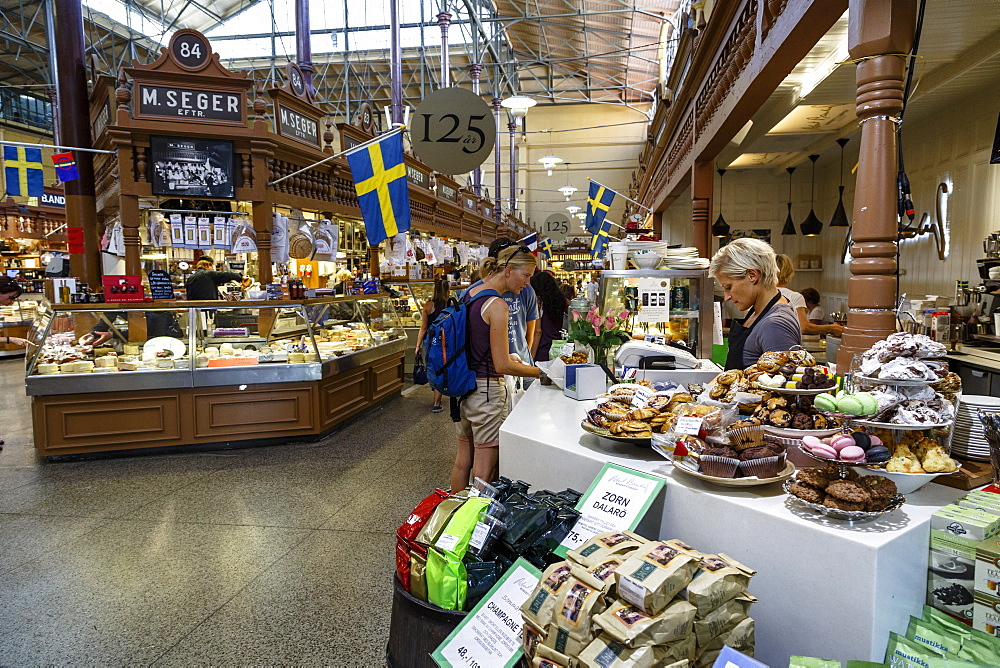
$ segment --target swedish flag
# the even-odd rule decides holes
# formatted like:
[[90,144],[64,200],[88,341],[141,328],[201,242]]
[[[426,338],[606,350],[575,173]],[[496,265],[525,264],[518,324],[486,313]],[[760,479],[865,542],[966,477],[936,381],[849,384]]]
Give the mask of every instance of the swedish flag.
[[552,239],[545,237],[541,243],[540,248],[543,255],[545,259],[552,259]]
[[602,220],[599,231],[592,237],[591,244],[591,258],[595,259],[603,255],[609,239],[609,235],[611,227],[611,222],[606,220]]
[[406,170],[403,155],[402,132],[394,132],[380,140],[347,155],[365,225],[369,246],[375,246],[383,240],[410,229],[410,210]]
[[617,193],[595,181],[590,182],[586,213],[585,226],[588,232],[594,235],[599,235],[599,231],[603,229],[603,222],[613,201]]
[[15,146],[3,145],[3,154],[6,188],[7,194],[13,196],[21,196],[40,197],[44,192],[44,176],[42,168],[42,156],[41,149]]

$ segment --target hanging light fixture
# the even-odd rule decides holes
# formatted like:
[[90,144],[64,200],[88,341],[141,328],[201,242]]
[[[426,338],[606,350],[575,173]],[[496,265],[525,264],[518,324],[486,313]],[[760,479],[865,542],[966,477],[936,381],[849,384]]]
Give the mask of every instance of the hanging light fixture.
[[537,104],[536,100],[523,95],[515,95],[505,99],[501,102],[502,106],[507,109],[512,117],[517,120],[523,119],[527,114],[529,109]]
[[814,207],[815,173],[815,163],[820,156],[816,153],[808,157],[812,162],[811,191],[811,208],[809,213],[801,225],[801,231],[803,236],[810,237],[819,235],[822,228],[822,223],[815,214]]
[[796,168],[794,167],[789,167],[785,169],[789,175],[789,183],[787,209],[788,210],[786,219],[781,234],[784,235],[797,235],[796,228],[791,215],[792,203],[792,175]]
[[558,190],[565,196],[565,200],[569,201],[574,193],[578,190],[576,187],[569,185],[562,186]]
[[573,205],[566,207],[566,210],[570,212],[571,215],[575,215],[577,212],[581,211],[581,207],[576,205]]
[[720,177],[719,200],[720,215],[712,227],[712,236],[718,238],[724,238],[730,236],[730,226],[726,222],[723,216],[722,210],[723,194],[722,179],[727,170],[723,169],[718,169],[717,171]]
[[581,212],[582,213],[578,213],[574,214],[578,219],[582,221],[586,219],[587,215],[586,214]]
[[849,227],[850,223],[847,215],[843,200],[844,187],[843,181],[844,146],[849,142],[849,138],[839,138],[835,141],[840,145],[841,149],[840,183],[839,187],[839,198],[838,203],[830,223],[829,227]]
[[554,155],[546,155],[538,160],[547,171],[547,176],[552,176],[553,170],[555,166],[563,161],[563,159]]

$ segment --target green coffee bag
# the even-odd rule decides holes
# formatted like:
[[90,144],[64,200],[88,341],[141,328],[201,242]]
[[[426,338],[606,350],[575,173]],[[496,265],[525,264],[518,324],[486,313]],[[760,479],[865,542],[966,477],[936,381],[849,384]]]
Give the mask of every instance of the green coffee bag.
[[453,554],[431,547],[428,551],[426,571],[427,600],[445,609],[456,610],[464,610],[467,594],[467,573],[465,565],[462,560]]

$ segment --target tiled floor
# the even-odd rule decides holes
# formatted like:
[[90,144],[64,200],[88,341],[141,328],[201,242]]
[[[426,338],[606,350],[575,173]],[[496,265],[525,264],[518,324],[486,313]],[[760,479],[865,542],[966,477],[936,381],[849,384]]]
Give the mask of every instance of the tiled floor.
[[39,461],[32,450],[29,402],[23,391],[22,363],[12,360],[0,362],[0,436],[7,441],[0,454],[0,666],[53,664],[118,665],[264,664],[354,666],[384,666],[394,557],[393,532],[413,506],[435,486],[447,485],[454,454],[454,428],[446,414],[431,414],[429,389],[387,401],[381,408],[319,442],[236,450],[50,462]]

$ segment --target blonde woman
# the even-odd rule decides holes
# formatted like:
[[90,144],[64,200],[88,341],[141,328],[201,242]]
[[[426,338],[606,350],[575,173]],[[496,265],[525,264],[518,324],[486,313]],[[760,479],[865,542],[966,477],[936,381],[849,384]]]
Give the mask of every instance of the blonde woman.
[[469,305],[469,333],[467,357],[470,368],[477,374],[477,387],[460,402],[457,429],[457,454],[451,477],[451,489],[456,492],[469,486],[470,475],[490,481],[498,478],[499,430],[507,414],[507,392],[503,375],[533,378],[543,375],[539,367],[524,365],[508,351],[508,305],[499,295],[509,292],[518,294],[528,286],[538,263],[528,246],[513,244],[500,249],[495,257],[486,257],[479,268],[483,282],[470,288],[462,298]]
[[778,269],[778,289],[789,302],[795,311],[803,334],[832,334],[838,337],[842,335],[844,328],[839,324],[824,325],[811,322],[807,315],[807,306],[805,298],[800,293],[790,290],[787,286],[795,275],[794,264],[789,256],[782,254],[776,257]]
[[801,331],[797,316],[788,301],[778,290],[778,269],[773,248],[760,240],[744,238],[735,240],[720,249],[713,257],[709,269],[709,275],[716,279],[723,289],[725,301],[731,301],[746,317],[742,320],[733,320],[730,328],[726,369],[744,369],[754,364],[763,352],[786,350],[801,343]]

